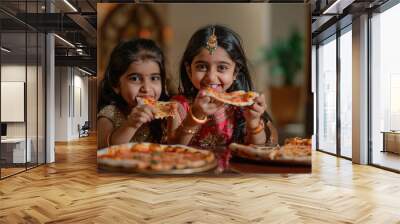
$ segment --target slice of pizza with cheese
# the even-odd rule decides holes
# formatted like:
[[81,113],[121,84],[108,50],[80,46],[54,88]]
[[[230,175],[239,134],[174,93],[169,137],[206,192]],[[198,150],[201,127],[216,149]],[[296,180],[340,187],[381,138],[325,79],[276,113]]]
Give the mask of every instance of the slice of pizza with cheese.
[[256,92],[252,92],[252,91],[247,92],[242,90],[230,92],[219,92],[211,88],[206,88],[205,91],[206,95],[211,97],[221,102],[232,105],[239,106],[249,106],[255,103],[255,98],[256,98],[260,95]]
[[157,101],[154,99],[149,97],[143,98],[145,97],[137,97],[137,100],[138,104],[145,104],[154,107],[156,111],[155,117],[156,119],[160,119],[172,116],[173,118],[177,113],[177,108],[178,106],[176,102],[169,102]]
[[311,157],[312,153],[310,145],[304,145],[286,144],[282,146],[268,146],[248,145],[244,145],[236,143],[231,143],[229,146],[235,156],[257,161],[273,162],[291,164],[296,164],[311,165]]
[[153,143],[143,143],[130,143],[113,146],[99,150],[97,153],[97,160],[101,167],[121,167],[127,170],[146,173],[146,172],[155,173],[153,172],[177,173],[181,174],[188,173],[200,172],[214,168],[217,165],[216,158],[213,152],[209,150],[203,150],[181,145],[165,145]]

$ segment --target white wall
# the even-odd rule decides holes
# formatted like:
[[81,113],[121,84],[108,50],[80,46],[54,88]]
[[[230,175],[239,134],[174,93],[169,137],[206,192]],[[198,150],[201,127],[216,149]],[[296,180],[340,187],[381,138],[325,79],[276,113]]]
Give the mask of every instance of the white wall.
[[[24,138],[25,134],[31,141],[32,156],[34,162],[36,162],[36,152],[38,149],[39,157],[39,164],[44,162],[44,140],[44,127],[45,123],[44,118],[44,96],[43,79],[44,75],[40,66],[38,67],[29,65],[25,68],[25,64],[3,64],[1,67],[1,81],[18,81],[26,83],[26,108],[22,108],[22,110],[26,110],[27,118],[26,122],[7,122],[7,137],[12,138]],[[1,110],[8,110],[11,108],[1,108]],[[27,81],[24,79],[27,78]]]
[[[26,82],[25,77],[27,68],[28,75],[35,74],[36,76],[36,67],[30,66],[25,67],[25,65],[12,64],[6,65],[1,65],[1,81],[13,81]],[[25,137],[25,122],[11,122],[7,124],[7,137]],[[33,111],[32,109],[36,110],[36,87],[34,88],[27,88],[27,103],[30,108],[28,111]],[[32,121],[36,121],[36,113],[27,113],[27,119],[29,123],[28,128],[33,126]],[[29,86],[36,86],[36,81],[33,80],[28,76],[29,82]],[[1,108],[1,110],[7,110],[7,108]],[[36,123],[34,128],[36,131]],[[28,129],[28,135],[30,132]],[[30,103],[35,102],[32,104]]]
[[[85,121],[88,121],[88,104],[89,106],[88,97],[88,79],[87,77],[83,77],[82,78],[81,73],[77,70],[74,70],[75,74],[74,77],[74,93],[73,91],[74,97],[73,95],[74,101],[74,106],[73,110],[74,110],[72,122],[72,136],[75,138],[79,136],[78,130],[77,128],[78,124],[83,125]],[[76,74],[77,71],[80,73]]]
[[[67,141],[79,138],[78,128],[78,124],[83,125],[88,119],[88,78],[82,76],[83,74],[77,69],[69,67],[56,67],[55,100],[55,122],[56,128],[55,137],[55,141]],[[81,105],[82,114],[79,110],[79,105]]]
[[55,70],[55,128],[55,141],[68,141],[68,127],[69,127],[68,123],[69,111],[68,112],[69,104],[69,95],[68,97],[70,79],[69,75],[69,71],[68,67],[56,67]]

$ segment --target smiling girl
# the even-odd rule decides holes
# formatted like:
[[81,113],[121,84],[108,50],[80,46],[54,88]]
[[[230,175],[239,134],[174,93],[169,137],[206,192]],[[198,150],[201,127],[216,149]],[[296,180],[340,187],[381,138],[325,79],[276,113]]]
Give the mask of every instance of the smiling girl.
[[156,45],[154,41],[145,39],[137,39],[119,44],[112,52],[105,77],[102,81],[98,106],[99,110],[97,117],[98,121],[98,147],[101,148],[112,145],[130,142],[160,142],[163,136],[161,120],[154,120],[154,108],[147,105],[137,105],[136,97],[151,98],[158,100],[168,100],[165,88],[165,76],[164,57],[160,48]]
[[[265,144],[268,138],[269,128],[273,128],[269,117],[265,111],[266,107],[264,95],[257,97],[253,105],[245,107],[236,107],[216,101],[205,94],[205,88],[212,88],[219,92],[230,92],[238,90],[252,91],[253,87],[244,51],[241,44],[240,37],[232,30],[223,26],[215,25],[202,28],[195,32],[189,42],[182,58],[180,68],[180,79],[182,84],[181,95],[172,98],[179,102],[179,116],[168,121],[168,139],[169,143],[187,144],[204,148],[208,148],[219,145],[226,145],[234,141],[249,144]],[[274,141],[278,139],[270,139]]]

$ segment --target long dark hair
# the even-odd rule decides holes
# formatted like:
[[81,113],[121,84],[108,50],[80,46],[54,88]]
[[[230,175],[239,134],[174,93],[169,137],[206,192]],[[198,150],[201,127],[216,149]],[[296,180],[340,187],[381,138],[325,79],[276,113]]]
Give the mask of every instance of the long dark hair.
[[[118,86],[120,78],[127,70],[132,62],[144,60],[151,60],[157,63],[160,69],[160,72],[162,87],[161,95],[159,100],[165,101],[169,99],[166,89],[166,82],[165,59],[162,51],[153,40],[138,38],[123,42],[116,46],[111,54],[109,63],[106,70],[104,78],[101,82],[100,87],[100,94],[98,102],[98,111],[108,105],[115,105],[124,115],[128,115],[131,109],[126,101],[122,97],[122,96],[116,93],[113,88]],[[155,120],[150,123],[151,132],[156,139],[160,140],[162,136],[161,124],[161,120]]]
[[[191,64],[195,56],[199,54],[202,49],[207,45],[208,38],[212,35],[213,31],[217,38],[218,47],[222,47],[235,63],[235,69],[236,79],[226,92],[230,92],[240,90],[249,91],[253,91],[254,89],[249,70],[248,61],[242,46],[242,41],[239,35],[234,31],[227,27],[220,25],[208,25],[201,28],[194,33],[188,43],[182,59],[180,63],[180,84],[179,93],[191,99],[195,98],[198,92],[192,83],[186,69],[186,66]],[[241,141],[243,140],[245,125],[245,121],[242,115],[243,111],[240,109],[235,112],[237,123],[237,127],[234,131],[233,136],[234,141]],[[271,119],[265,111],[263,119],[267,121]]]
[[208,25],[196,31],[189,41],[180,64],[180,75],[181,85],[180,93],[188,97],[193,98],[197,95],[198,90],[194,87],[186,70],[186,66],[191,64],[195,56],[199,54],[200,52],[206,45],[208,39],[212,34],[214,28],[217,38],[218,46],[224,49],[235,63],[235,69],[236,79],[227,91],[228,92],[239,90],[252,91],[254,88],[250,77],[250,73],[248,67],[248,61],[243,50],[240,36],[232,30],[226,27],[219,25]]

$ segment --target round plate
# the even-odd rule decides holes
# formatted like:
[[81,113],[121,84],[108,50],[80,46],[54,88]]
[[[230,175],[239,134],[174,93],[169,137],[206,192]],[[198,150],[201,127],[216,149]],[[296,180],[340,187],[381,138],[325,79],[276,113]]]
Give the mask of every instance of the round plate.
[[215,159],[213,162],[201,167],[195,168],[178,169],[174,169],[166,171],[160,171],[152,170],[144,169],[146,170],[135,168],[131,168],[120,166],[111,166],[104,164],[99,163],[98,166],[99,169],[104,170],[118,172],[131,173],[152,174],[191,174],[204,172],[212,169],[216,167],[217,166],[217,162]]
[[[216,167],[218,163],[216,158],[214,154],[214,161],[203,166],[194,168],[177,169],[173,169],[164,171],[160,171],[148,169],[140,169],[132,166],[132,161],[128,160],[99,159],[97,160],[98,168],[104,170],[122,172],[132,173],[153,174],[190,174],[204,172],[212,169]],[[98,150],[97,155],[102,155],[107,153],[109,149],[118,148],[130,148],[136,144],[140,144],[138,143],[128,143],[126,144],[113,146],[105,148]],[[169,145],[172,146],[178,146],[183,148],[187,148],[199,150],[199,149],[194,148],[182,145]],[[149,144],[151,143],[139,143],[141,144]]]

